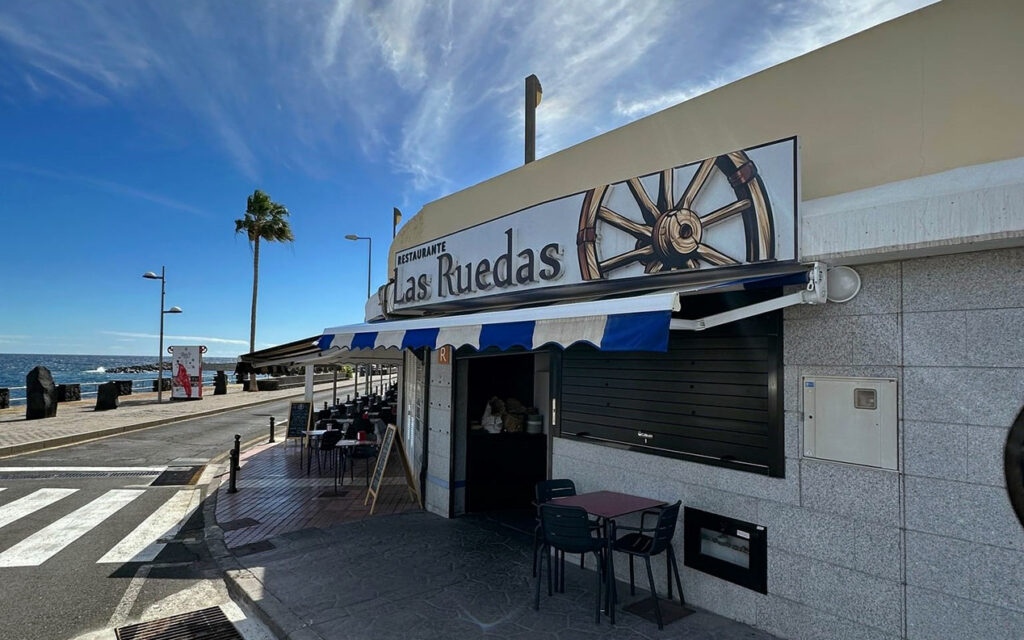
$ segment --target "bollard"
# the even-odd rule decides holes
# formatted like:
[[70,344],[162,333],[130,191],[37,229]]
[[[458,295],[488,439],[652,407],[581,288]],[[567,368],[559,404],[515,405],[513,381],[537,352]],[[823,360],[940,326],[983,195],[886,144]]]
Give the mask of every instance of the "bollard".
[[234,446],[230,453],[229,490],[228,488],[228,493],[237,493],[237,473],[239,468],[240,446],[240,435],[235,434],[235,439]]
[[270,429],[269,440],[270,444],[275,442],[275,419],[272,415],[269,420],[270,424]]

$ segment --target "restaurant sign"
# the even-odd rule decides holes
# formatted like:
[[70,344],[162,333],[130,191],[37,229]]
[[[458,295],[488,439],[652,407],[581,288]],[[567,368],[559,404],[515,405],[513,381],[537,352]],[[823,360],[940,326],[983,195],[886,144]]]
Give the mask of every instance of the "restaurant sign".
[[602,281],[644,278],[777,261],[796,261],[797,163],[797,139],[791,138],[608,184],[542,203],[397,253],[393,306],[395,310],[473,299],[487,296]]

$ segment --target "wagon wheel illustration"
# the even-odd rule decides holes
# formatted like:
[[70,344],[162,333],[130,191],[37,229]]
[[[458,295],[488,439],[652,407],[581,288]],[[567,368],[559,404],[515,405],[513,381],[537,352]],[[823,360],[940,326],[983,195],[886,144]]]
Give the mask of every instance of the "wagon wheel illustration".
[[[661,171],[657,201],[651,200],[638,177],[625,181],[640,210],[643,222],[633,220],[611,209],[606,202],[612,184],[587,191],[582,205],[577,240],[580,269],[584,280],[606,279],[611,272],[637,262],[644,265],[645,274],[700,268],[702,261],[715,267],[775,259],[774,223],[769,199],[755,165],[744,152],[739,151],[704,160],[680,195],[673,186],[673,169]],[[734,216],[742,216],[745,239],[745,255],[741,258],[727,255],[705,241],[705,230]],[[736,197],[734,202],[702,215],[696,211],[695,201],[716,170],[728,179]],[[635,248],[620,254],[606,257],[600,255],[600,236],[596,230],[599,220],[636,238]]]

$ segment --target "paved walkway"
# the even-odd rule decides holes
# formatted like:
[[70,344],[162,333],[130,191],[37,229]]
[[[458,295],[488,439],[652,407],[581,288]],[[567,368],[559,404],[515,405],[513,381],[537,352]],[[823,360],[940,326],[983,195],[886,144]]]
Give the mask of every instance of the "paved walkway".
[[[56,418],[28,421],[24,420],[24,407],[0,412],[0,457],[12,455],[158,425],[182,419],[215,413],[253,404],[302,396],[303,388],[247,393],[236,386],[227,395],[204,395],[202,400],[157,403],[155,394],[142,394],[122,397],[119,409],[101,412],[94,411],[95,400],[59,404]],[[338,381],[338,395],[350,393],[352,381]],[[316,391],[331,390],[332,382],[315,386]]]
[[[614,628],[604,616],[600,625],[594,622],[594,574],[567,563],[566,591],[549,597],[542,588],[540,611],[533,611],[533,582],[530,577],[531,537],[478,518],[445,519],[420,511],[370,518],[326,528],[312,528],[271,538],[274,549],[242,556],[220,555],[232,590],[246,599],[283,640],[488,638],[569,640],[575,638],[686,640],[768,640],[773,636],[701,610],[658,630],[655,624],[620,609]],[[618,586],[623,606],[644,597],[628,598],[628,585]]]
[[[228,494],[224,485],[218,496],[216,511],[217,522],[224,531],[224,543],[238,554],[260,548],[256,543],[276,535],[313,527],[326,527],[369,517],[370,505],[363,505],[366,494],[366,473],[363,460],[354,461],[335,495],[332,471],[323,468],[323,477],[318,476],[315,456],[310,475],[300,465],[300,460],[305,464],[304,453],[295,441],[255,447],[243,453],[237,493]],[[374,514],[387,514],[420,509],[406,487],[404,472],[398,454],[393,449]]]

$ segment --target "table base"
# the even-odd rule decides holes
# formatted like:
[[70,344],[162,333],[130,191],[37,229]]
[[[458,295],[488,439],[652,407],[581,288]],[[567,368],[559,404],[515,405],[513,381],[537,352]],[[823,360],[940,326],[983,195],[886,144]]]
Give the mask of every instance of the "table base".
[[[694,610],[681,605],[675,600],[658,599],[660,607],[663,624],[666,625],[695,613]],[[654,607],[654,599],[647,597],[622,607],[622,610],[638,616],[653,623],[657,623]],[[626,588],[628,594],[628,584]]]

